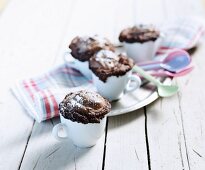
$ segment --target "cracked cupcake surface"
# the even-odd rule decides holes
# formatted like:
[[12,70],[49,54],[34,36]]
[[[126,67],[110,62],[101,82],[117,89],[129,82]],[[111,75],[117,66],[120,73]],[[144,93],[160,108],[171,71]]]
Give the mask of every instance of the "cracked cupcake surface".
[[90,58],[89,63],[89,67],[94,74],[101,80],[104,82],[106,82],[107,78],[113,76],[119,77],[124,75],[133,68],[134,64],[134,61],[130,58],[129,58],[124,54],[117,54],[111,51],[107,50],[101,50],[92,57]]
[[82,91],[72,92],[66,95],[62,102],[59,105],[59,110],[61,115],[65,118],[71,120],[71,121],[85,124],[90,123],[100,123],[100,120],[103,119],[106,114],[110,112],[111,108],[111,104],[105,99],[101,96],[98,93],[84,90],[80,90]]
[[113,51],[115,50],[114,46],[108,39],[95,35],[97,36],[89,37],[80,37],[78,36],[73,39],[70,44],[69,47],[71,50],[71,55],[76,59],[83,62],[86,61],[88,61],[91,56],[92,56],[97,52],[102,49],[107,49]]
[[136,42],[143,43],[149,41],[154,41],[160,36],[160,32],[152,25],[138,25],[140,26],[136,26],[128,28],[127,28],[121,31],[119,38],[120,42],[134,43]]

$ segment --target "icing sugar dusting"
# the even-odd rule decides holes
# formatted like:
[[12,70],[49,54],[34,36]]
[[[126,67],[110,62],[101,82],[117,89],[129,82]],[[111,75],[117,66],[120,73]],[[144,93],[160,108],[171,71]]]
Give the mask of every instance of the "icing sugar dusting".
[[98,52],[96,56],[96,61],[100,62],[105,68],[105,66],[109,67],[113,67],[115,66],[115,62],[119,60],[119,58],[114,52],[107,50],[102,50]]
[[100,47],[104,47],[108,42],[108,40],[106,38],[96,35],[92,37],[85,36],[80,38],[80,45],[79,52],[84,52],[88,49],[86,48],[91,48],[94,44]]
[[75,98],[77,102],[81,102],[79,101],[83,99],[81,96],[77,95],[76,95]]
[[81,107],[82,106],[82,102],[83,98],[81,96],[77,95],[73,98],[72,98],[70,102],[71,102],[72,107],[76,107],[74,106]]
[[90,93],[87,93],[87,96],[89,96],[89,98],[93,100],[95,103],[99,103],[102,102],[102,97],[98,95]]

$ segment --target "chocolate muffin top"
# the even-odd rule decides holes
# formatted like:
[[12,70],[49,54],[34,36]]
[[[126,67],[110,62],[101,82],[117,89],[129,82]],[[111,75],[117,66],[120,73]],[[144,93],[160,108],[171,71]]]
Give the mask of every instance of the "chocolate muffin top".
[[101,96],[98,93],[84,90],[80,90],[82,91],[72,92],[66,95],[62,102],[59,105],[59,110],[61,115],[65,118],[71,120],[71,121],[85,124],[90,123],[100,123],[100,121],[106,114],[110,112],[111,108],[111,104],[105,99]]
[[111,51],[107,50],[101,50],[92,57],[90,58],[89,63],[89,67],[92,71],[97,77],[104,82],[106,82],[107,78],[111,76],[120,76],[124,75],[129,71],[131,70],[134,65],[134,63],[132,59],[127,57],[125,54],[121,54],[117,55],[117,54]]
[[72,56],[80,61],[85,62],[83,61],[88,61],[90,57],[94,55],[97,52],[102,49],[107,49],[113,51],[114,51],[114,47],[108,39],[99,37],[100,36],[88,37],[81,37],[77,36],[72,40],[70,45],[69,46],[70,50],[71,48],[71,54]]
[[136,26],[124,29],[120,34],[119,38],[120,42],[134,43],[135,42],[143,43],[149,41],[154,41],[160,36],[160,32],[154,26],[150,25],[138,25],[140,26]]

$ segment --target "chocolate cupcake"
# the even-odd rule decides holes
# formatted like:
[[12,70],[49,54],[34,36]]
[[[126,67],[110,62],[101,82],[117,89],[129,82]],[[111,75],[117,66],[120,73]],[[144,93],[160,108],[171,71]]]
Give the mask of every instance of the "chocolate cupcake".
[[74,38],[69,46],[69,47],[71,50],[71,54],[75,59],[73,63],[75,68],[79,70],[83,75],[89,79],[93,78],[92,77],[92,74],[88,67],[88,61],[90,57],[91,57],[97,52],[102,49],[108,49],[112,51],[114,51],[114,47],[110,42],[108,39],[99,37],[100,36],[88,37],[80,37],[78,36]]
[[132,27],[122,30],[122,31],[119,36],[119,41],[124,43],[125,48],[128,55],[130,57],[137,63],[140,62],[148,61],[152,60],[156,52],[160,46],[162,42],[162,35],[158,29],[151,25],[141,25]]
[[111,51],[107,50],[101,50],[92,57],[90,58],[89,63],[89,67],[94,74],[101,80],[104,82],[106,82],[107,78],[112,76],[116,76],[117,77],[125,75],[127,72],[131,70],[134,65],[134,63],[132,59],[127,57],[125,54],[117,54]]
[[109,102],[101,96],[98,93],[84,90],[80,90],[82,91],[72,92],[66,95],[62,102],[59,105],[59,110],[61,115],[66,119],[68,119],[74,122],[83,123],[81,124],[96,123],[100,123],[100,120],[102,120],[106,114],[110,112],[111,108],[111,106]]
[[140,26],[136,26],[129,28],[124,29],[120,34],[119,38],[120,42],[134,43],[136,42],[143,43],[149,41],[154,41],[160,36],[160,32],[154,26],[150,25],[151,26],[143,25],[138,25]]
[[76,59],[83,62],[86,61],[88,61],[90,57],[94,55],[97,52],[102,49],[107,49],[113,51],[114,51],[114,47],[108,39],[99,37],[100,36],[88,37],[81,37],[77,36],[72,40],[70,45],[69,46],[70,50],[71,48],[71,55]]
[[[100,95],[101,95],[110,101],[114,101],[118,100],[125,94],[133,91],[138,89],[140,86],[141,82],[140,78],[136,75],[132,75],[132,69],[134,65],[134,63],[132,59],[127,57],[125,54],[117,54],[111,51],[107,50],[101,50],[92,57],[90,58],[89,63],[89,68],[90,68],[92,72],[93,82],[96,88]],[[130,83],[132,81],[132,87]]]

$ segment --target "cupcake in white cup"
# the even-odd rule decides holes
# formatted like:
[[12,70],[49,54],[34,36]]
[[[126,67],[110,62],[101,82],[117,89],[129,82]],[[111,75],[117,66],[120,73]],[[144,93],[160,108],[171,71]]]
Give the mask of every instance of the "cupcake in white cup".
[[[62,102],[59,104],[59,108],[60,116],[61,123],[55,125],[52,132],[55,138],[61,141],[66,140],[69,138],[72,140],[73,144],[79,147],[90,147],[95,145],[104,132],[106,123],[106,118],[111,109],[111,104],[105,99],[97,93],[95,92],[84,90],[73,92],[66,95]],[[63,129],[66,133],[66,137],[59,136],[60,129]]]
[[91,78],[91,72],[88,67],[88,61],[90,57],[91,57],[97,52],[102,49],[107,49],[113,51],[115,50],[114,46],[112,44],[108,39],[95,35],[96,36],[90,37],[87,36],[81,37],[78,36],[73,39],[70,44],[69,47],[71,50],[71,55],[75,58],[74,65],[82,74],[89,78]]
[[151,25],[140,25],[138,26],[130,27],[123,30],[121,32],[119,36],[119,41],[122,42],[123,42],[127,55],[130,57],[137,63],[153,60],[154,56],[162,43],[163,37],[163,36],[158,29]]
[[[131,75],[132,71],[131,71],[134,65],[134,63],[132,59],[127,57],[125,54],[117,54],[111,51],[107,50],[101,50],[92,57],[90,58],[89,63],[89,67],[93,73],[93,81],[96,88],[99,93],[100,94],[104,97],[111,101],[119,100],[125,93],[128,93],[138,89],[140,87],[141,83],[141,82],[140,78],[136,75]],[[132,84],[129,82],[133,82]]]

